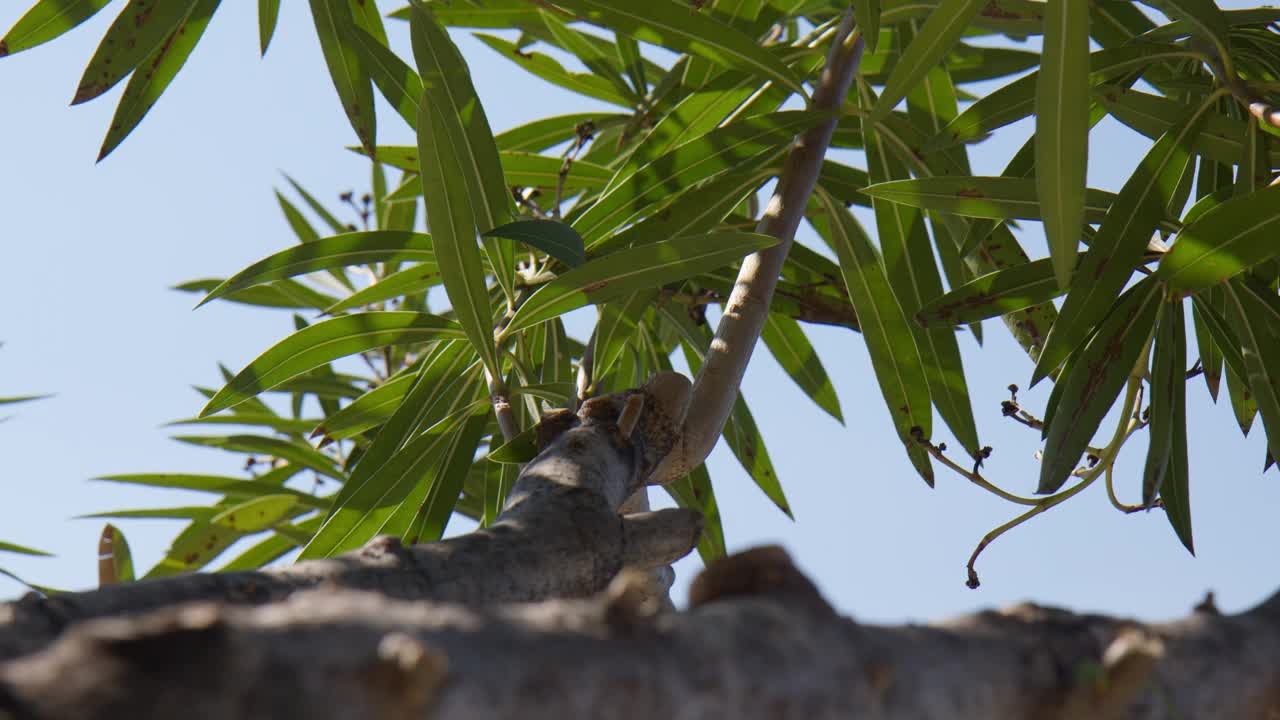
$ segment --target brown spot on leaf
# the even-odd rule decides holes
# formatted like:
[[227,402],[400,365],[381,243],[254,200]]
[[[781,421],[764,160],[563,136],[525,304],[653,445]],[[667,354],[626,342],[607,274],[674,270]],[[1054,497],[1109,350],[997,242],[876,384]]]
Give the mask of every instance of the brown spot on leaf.
[[957,197],[970,198],[976,198],[980,199],[986,197],[985,193],[976,188],[961,188],[955,192]]

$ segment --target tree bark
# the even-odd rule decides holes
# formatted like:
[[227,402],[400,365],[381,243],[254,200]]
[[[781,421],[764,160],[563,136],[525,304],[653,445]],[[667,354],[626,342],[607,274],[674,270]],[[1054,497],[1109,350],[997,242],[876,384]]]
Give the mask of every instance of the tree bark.
[[627,571],[593,599],[487,606],[394,600],[376,593],[321,589],[300,593],[279,604],[254,607],[199,603],[77,625],[45,650],[0,666],[0,714],[19,718],[369,718],[799,718],[964,719],[1049,718],[1179,718],[1249,720],[1275,717],[1280,708],[1280,597],[1234,617],[1200,609],[1183,621],[1154,625],[1027,605],[970,615],[932,626],[869,627],[837,616],[780,549],[764,548],[726,559],[697,579],[689,612],[663,614],[647,596],[648,574]]
[[540,454],[523,468],[502,514],[490,528],[440,542],[406,547],[395,537],[377,537],[360,550],[337,557],[249,572],[187,575],[46,597],[32,592],[17,602],[0,605],[0,661],[39,650],[72,624],[96,618],[147,612],[203,600],[231,605],[276,603],[299,591],[317,587],[372,591],[391,599],[447,601],[465,605],[582,597],[598,592],[624,567],[657,568],[679,560],[696,545],[703,521],[697,512],[678,509],[618,515],[621,504],[641,487],[654,466],[673,444],[689,398],[689,380],[673,372],[654,377],[644,388],[588,400],[576,415],[565,411],[548,416],[540,427]]

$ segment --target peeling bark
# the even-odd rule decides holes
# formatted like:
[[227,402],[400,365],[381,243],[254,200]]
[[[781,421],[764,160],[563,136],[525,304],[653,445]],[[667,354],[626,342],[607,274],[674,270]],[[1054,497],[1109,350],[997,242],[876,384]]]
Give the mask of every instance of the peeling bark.
[[1183,621],[1154,625],[1026,605],[967,616],[933,626],[867,627],[836,615],[780,549],[764,548],[728,559],[698,578],[695,607],[685,613],[663,613],[644,598],[647,573],[625,572],[605,592],[590,599],[472,607],[451,603],[397,601],[378,594],[322,589],[298,594],[281,603],[256,608],[203,603],[81,624],[39,653],[0,666],[0,711],[16,718],[418,718],[793,718],[975,719],[1034,718],[1180,718],[1250,720],[1280,713],[1280,598],[1234,617],[1199,611]]

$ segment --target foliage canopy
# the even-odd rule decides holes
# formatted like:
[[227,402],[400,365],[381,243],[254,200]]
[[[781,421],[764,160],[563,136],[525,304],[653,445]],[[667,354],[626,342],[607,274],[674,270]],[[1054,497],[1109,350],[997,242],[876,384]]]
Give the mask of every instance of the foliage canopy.
[[[176,439],[247,456],[252,479],[182,474],[120,475],[107,481],[204,491],[219,498],[209,506],[103,513],[110,517],[177,517],[190,522],[147,578],[201,569],[245,536],[258,540],[223,568],[256,568],[300,548],[302,557],[332,556],[386,533],[419,543],[439,538],[454,512],[487,524],[497,516],[519,466],[533,451],[532,428],[545,410],[640,384],[679,353],[696,372],[710,341],[705,306],[725,301],[741,259],[778,241],[753,231],[760,192],[776,177],[793,138],[825,116],[791,107],[805,98],[845,10],[834,0],[416,1],[389,16],[410,26],[411,54],[392,50],[375,2],[310,0],[315,27],[338,98],[371,169],[370,191],[335,212],[294,181],[278,202],[299,241],[227,278],[202,278],[179,287],[205,299],[322,314],[314,323],[295,313],[295,330],[214,389],[199,416],[178,423],[242,431]],[[913,466],[927,483],[941,464],[1024,511],[983,539],[969,564],[997,535],[1103,481],[1121,511],[1161,507],[1182,544],[1192,550],[1185,385],[1198,375],[1217,401],[1222,381],[1243,433],[1260,415],[1271,458],[1280,454],[1280,187],[1273,185],[1280,117],[1270,100],[1280,86],[1279,9],[1220,10],[1212,1],[858,0],[851,9],[867,45],[855,91],[840,117],[833,147],[861,150],[864,167],[826,159],[806,217],[824,244],[790,250],[763,334],[764,344],[813,402],[839,420],[843,408],[802,324],[834,324],[862,332],[894,427]],[[99,157],[116,150],[175,78],[220,4],[219,0],[127,1],[108,30],[75,92],[75,103],[91,101],[128,78]],[[988,481],[958,343],[964,331],[981,340],[982,321],[999,317],[1054,391],[1041,414],[1006,400],[1004,414],[1043,433],[1043,463],[1036,496],[1014,495]],[[471,28],[486,45],[536,78],[616,107],[616,111],[550,116],[494,135],[449,28]],[[1117,194],[1086,187],[1090,128],[1108,115],[1150,139],[1152,147]],[[0,57],[53,40],[112,3],[107,0],[40,0],[0,41]],[[762,491],[785,513],[787,499],[745,399],[737,400],[723,439]],[[994,132],[1033,115],[1037,131],[998,177],[973,176],[967,152]],[[665,488],[679,504],[705,513],[704,560],[724,554],[724,543],[711,479],[701,466]],[[1151,436],[1136,506],[1117,501],[1111,469],[1129,437],[1142,430]],[[418,135],[416,147],[378,145],[374,89]],[[1032,261],[1013,234],[1020,221],[1043,222],[1049,256]],[[570,337],[561,316],[591,304],[599,318],[589,338]],[[260,48],[268,52],[280,0],[259,0]],[[873,209],[874,236],[848,211],[853,204]],[[1005,84],[979,97],[965,88],[995,80]],[[104,583],[126,578],[122,561],[104,571]],[[960,447],[948,452],[934,412]],[[1101,427],[1118,400],[1119,424]],[[359,372],[335,362],[363,357]]]

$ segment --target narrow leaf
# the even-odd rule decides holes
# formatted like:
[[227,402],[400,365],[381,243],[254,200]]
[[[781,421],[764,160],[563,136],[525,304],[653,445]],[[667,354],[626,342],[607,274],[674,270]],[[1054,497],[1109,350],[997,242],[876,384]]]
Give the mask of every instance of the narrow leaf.
[[347,3],[330,0],[310,0],[313,21],[330,76],[349,121],[363,147],[371,153],[376,145],[376,121],[371,77],[356,47],[357,26]]
[[570,267],[576,267],[586,262],[585,251],[582,237],[570,226],[555,220],[532,219],[512,222],[495,228],[485,233],[484,236],[503,238],[520,242],[539,250],[561,261]]
[[111,0],[40,0],[20,18],[0,40],[0,57],[17,53],[57,38],[90,18],[108,4]]
[[110,127],[99,153],[98,160],[102,160],[131,133],[146,115],[180,70],[202,36],[222,0],[198,0],[191,12],[155,51],[139,64],[129,81],[111,122]]
[[190,13],[197,0],[172,0],[168,2],[157,2],[153,0],[131,0],[108,29],[83,74],[72,102],[73,106],[88,101],[108,91],[133,70],[149,55],[163,44],[165,40]]
[[921,79],[945,57],[960,38],[972,19],[985,4],[987,0],[941,0],[906,49],[897,60],[872,113],[872,119],[878,121],[886,117]]
[[280,6],[280,0],[258,0],[258,21],[260,50],[262,57],[266,54],[277,24]]
[[790,317],[770,312],[761,336],[772,355],[798,386],[822,409],[843,424],[843,418],[838,398],[820,358],[797,321]]
[[1058,381],[1062,389],[1051,418],[1047,420],[1045,447],[1037,493],[1054,493],[1067,481],[1129,376],[1153,331],[1161,299],[1161,285],[1149,277],[1127,291]]
[[527,299],[500,333],[502,337],[592,303],[598,303],[636,290],[649,288],[684,279],[728,264],[748,254],[776,244],[777,238],[751,233],[733,232],[718,232],[673,239],[619,251],[590,261],[567,272],[542,286]]
[[1068,286],[1076,258],[1084,216],[1089,126],[1089,3],[1072,0],[1049,0],[1046,9],[1044,46],[1036,96],[1036,184],[1045,220],[1045,230],[1058,284],[1064,288]]
[[239,372],[200,412],[201,417],[213,414],[273,388],[289,379],[339,358],[388,345],[418,343],[461,335],[458,326],[449,320],[426,313],[399,311],[381,311],[363,313],[326,320],[296,332],[270,348]]
[[1280,246],[1275,241],[1275,234],[1280,226],[1280,186],[1271,186],[1258,191],[1227,200],[1186,225],[1175,238],[1173,249],[1162,258],[1157,275],[1166,281],[1174,292],[1187,293],[1214,285],[1280,253]]

